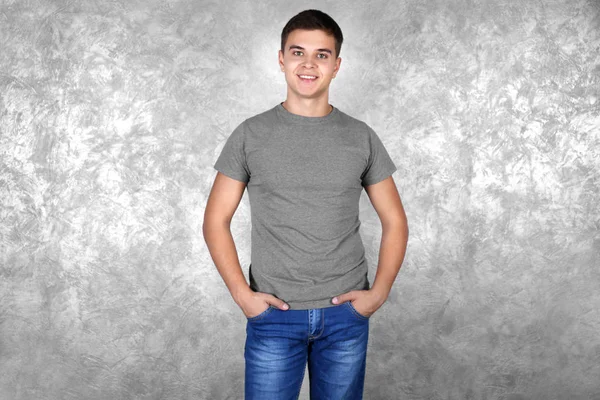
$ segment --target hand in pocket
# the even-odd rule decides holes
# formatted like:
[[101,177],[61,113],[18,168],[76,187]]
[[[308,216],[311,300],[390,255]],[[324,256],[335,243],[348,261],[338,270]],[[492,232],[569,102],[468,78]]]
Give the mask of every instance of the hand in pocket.
[[285,302],[272,295],[267,293],[257,292],[252,291],[249,295],[241,297],[238,304],[247,318],[253,318],[265,312],[271,305],[282,310],[286,310],[290,308]]

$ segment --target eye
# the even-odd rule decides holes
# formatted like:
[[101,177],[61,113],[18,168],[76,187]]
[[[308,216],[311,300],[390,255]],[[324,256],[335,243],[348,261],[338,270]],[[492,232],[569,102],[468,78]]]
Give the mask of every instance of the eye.
[[320,53],[318,54],[324,56],[321,58],[326,59],[329,57],[324,53]]
[[294,55],[298,55],[295,53],[303,53],[301,51],[295,50],[297,51],[293,51],[292,55],[293,54]]

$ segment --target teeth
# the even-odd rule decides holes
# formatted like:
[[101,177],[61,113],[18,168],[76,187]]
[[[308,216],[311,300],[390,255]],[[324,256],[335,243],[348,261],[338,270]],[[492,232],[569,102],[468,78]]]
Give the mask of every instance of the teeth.
[[303,75],[299,75],[301,78],[306,79],[315,79],[317,78],[313,76]]

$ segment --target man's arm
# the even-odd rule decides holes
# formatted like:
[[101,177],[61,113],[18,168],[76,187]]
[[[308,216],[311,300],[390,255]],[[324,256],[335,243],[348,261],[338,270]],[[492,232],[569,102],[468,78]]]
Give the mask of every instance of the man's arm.
[[364,187],[377,213],[382,224],[382,234],[377,271],[371,290],[379,296],[382,304],[386,300],[404,259],[407,246],[409,230],[405,212],[393,178],[391,176],[376,184]]
[[234,214],[240,202],[246,187],[246,183],[236,180],[218,171],[209,196],[204,214],[203,231],[204,238],[212,258],[220,274],[235,301],[239,305],[239,297],[252,291],[246,281],[241,268],[235,244],[230,229],[230,224]]
[[253,317],[264,311],[267,306],[272,305],[283,310],[290,308],[284,301],[268,293],[254,292],[249,286],[243,274],[239,261],[237,250],[230,229],[230,224],[234,214],[240,202],[247,184],[232,178],[218,171],[206,205],[203,226],[203,234],[213,260],[220,274],[236,303],[247,317]]

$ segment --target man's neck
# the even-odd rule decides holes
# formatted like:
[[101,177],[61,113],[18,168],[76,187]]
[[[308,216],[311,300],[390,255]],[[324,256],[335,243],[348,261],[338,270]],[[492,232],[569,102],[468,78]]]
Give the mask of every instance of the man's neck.
[[328,103],[328,99],[326,98],[322,101],[309,101],[305,102],[299,101],[294,101],[289,98],[282,103],[282,105],[285,109],[293,114],[310,117],[322,117],[328,115],[334,108]]

